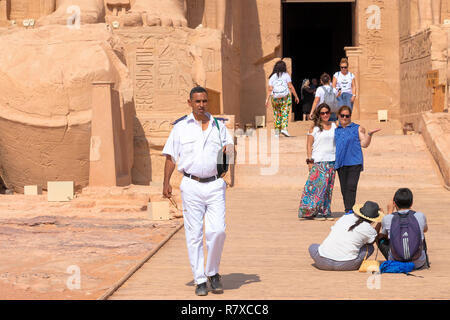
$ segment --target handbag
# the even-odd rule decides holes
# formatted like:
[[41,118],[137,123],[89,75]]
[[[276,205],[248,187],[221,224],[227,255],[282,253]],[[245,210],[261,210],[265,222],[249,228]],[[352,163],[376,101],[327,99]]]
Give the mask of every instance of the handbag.
[[375,260],[367,260],[368,253],[369,249],[369,246],[367,246],[367,251],[364,259],[359,269],[359,272],[379,272],[380,268],[379,260],[378,262],[377,260],[378,250],[378,246],[376,255]]
[[229,155],[223,152],[223,147],[222,140],[220,136],[220,128],[218,122],[216,118],[214,118],[215,123],[219,131],[219,137],[221,144],[221,148],[218,153],[217,158],[217,170],[218,176],[223,178],[227,172],[229,168],[229,164],[230,160],[229,159]]

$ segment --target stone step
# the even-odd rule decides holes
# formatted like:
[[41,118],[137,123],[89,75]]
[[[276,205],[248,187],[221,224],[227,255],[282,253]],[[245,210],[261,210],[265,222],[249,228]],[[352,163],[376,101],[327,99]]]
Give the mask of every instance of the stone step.
[[[252,166],[241,166],[236,170],[235,187],[263,187],[271,188],[286,187],[295,188],[299,186],[303,186],[308,176],[307,165],[301,168],[291,167],[279,167],[278,170],[269,171],[268,169],[261,171],[262,167]],[[421,174],[417,175],[415,169],[405,169],[401,171],[395,168],[371,168],[368,165],[361,175],[361,182],[370,182],[370,185],[378,185],[376,186],[391,185],[420,184],[424,187],[432,187],[439,186],[439,181],[436,176],[436,172],[427,168],[421,170]]]
[[[355,120],[354,122],[362,126],[368,130],[378,128],[382,129],[377,135],[403,135],[402,125],[399,120],[390,120],[387,122],[379,122],[376,120]],[[305,135],[306,133],[311,127],[313,123],[312,121],[297,121],[289,123],[288,128],[289,133],[294,136],[298,136]],[[274,128],[273,123],[268,123],[266,128],[270,130]],[[259,130],[265,130],[263,129],[256,129]]]

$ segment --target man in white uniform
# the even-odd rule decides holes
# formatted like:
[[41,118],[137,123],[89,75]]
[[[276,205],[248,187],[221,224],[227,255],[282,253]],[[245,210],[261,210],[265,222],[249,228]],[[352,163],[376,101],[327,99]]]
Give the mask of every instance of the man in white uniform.
[[[208,100],[207,91],[201,87],[195,87],[191,91],[188,103],[192,108],[192,113],[175,121],[173,128],[162,152],[166,157],[164,176],[163,196],[169,198],[172,194],[172,188],[170,184],[170,178],[178,161],[178,170],[184,174],[180,187],[183,205],[183,212],[187,245],[189,258],[196,285],[195,293],[201,296],[208,295],[207,280],[209,280],[213,293],[223,293],[223,288],[218,271],[225,239],[225,198],[226,182],[218,175],[217,166],[218,153],[221,149],[229,155],[234,152],[234,140],[222,122],[216,121],[207,111],[207,104]],[[204,219],[207,250],[207,257],[206,270],[204,264],[203,241],[203,223]]]

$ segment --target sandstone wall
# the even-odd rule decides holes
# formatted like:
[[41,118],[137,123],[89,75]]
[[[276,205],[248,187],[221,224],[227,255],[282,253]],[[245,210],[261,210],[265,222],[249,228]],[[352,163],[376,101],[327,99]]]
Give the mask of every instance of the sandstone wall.
[[359,97],[359,113],[361,119],[377,119],[377,113],[379,109],[388,109],[389,117],[394,118],[399,118],[400,102],[399,61],[398,49],[399,51],[399,16],[398,1],[386,0],[360,0],[356,2],[356,27],[358,31],[355,41],[356,46],[360,48],[361,52],[359,56],[359,87],[358,91]]
[[417,124],[421,113],[432,109],[432,89],[426,87],[427,72],[433,70],[439,70],[440,79],[438,83],[447,84],[447,61],[448,39],[448,29],[437,26],[431,26],[430,28],[408,37],[401,40],[401,65],[400,69],[401,89],[401,117],[402,122],[410,122]]
[[239,114],[239,82],[238,71],[234,65],[237,59],[236,54],[228,40],[224,38],[221,31],[207,28],[192,29],[188,28],[153,27],[121,28],[114,32],[121,38],[124,45],[125,59],[133,80],[136,115],[134,130],[134,152],[133,183],[147,185],[151,182],[161,182],[163,177],[163,169],[165,158],[160,155],[172,127],[171,122],[192,111],[187,102],[191,88],[195,85],[202,85],[213,92],[217,92],[219,96],[216,106],[219,109],[210,111],[217,114]]
[[266,115],[266,109],[265,104],[268,76],[272,72],[274,58],[280,57],[281,51],[276,49],[280,44],[281,20],[281,2],[274,0],[247,0],[242,2],[241,13],[242,11],[241,34],[241,60],[240,64],[242,89],[241,90],[241,124],[254,123],[255,115]]
[[15,20],[19,22],[25,19],[34,19],[36,20],[41,17],[47,15],[51,13],[55,10],[55,0],[1,0],[4,2],[9,1],[9,20]]
[[24,185],[36,184],[46,188],[48,180],[73,180],[77,187],[87,186],[89,175],[90,126],[92,101],[92,81],[107,81],[115,83],[114,89],[123,103],[128,104],[132,102],[132,90],[128,72],[113,50],[116,41],[104,24],[83,26],[78,30],[70,30],[64,26],[51,26],[28,30],[22,29],[10,30],[0,35],[0,47],[9,49],[0,51],[0,150],[0,173],[7,186],[21,192]]

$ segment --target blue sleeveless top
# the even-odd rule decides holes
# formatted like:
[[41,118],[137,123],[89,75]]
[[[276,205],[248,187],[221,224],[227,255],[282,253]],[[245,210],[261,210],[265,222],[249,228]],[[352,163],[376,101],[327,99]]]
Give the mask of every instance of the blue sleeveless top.
[[361,144],[359,137],[359,125],[352,122],[345,128],[340,125],[335,129],[336,156],[335,169],[345,166],[359,165],[363,165],[363,156]]

